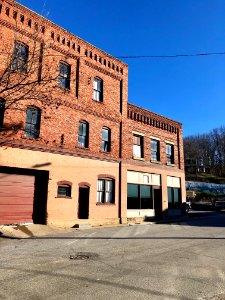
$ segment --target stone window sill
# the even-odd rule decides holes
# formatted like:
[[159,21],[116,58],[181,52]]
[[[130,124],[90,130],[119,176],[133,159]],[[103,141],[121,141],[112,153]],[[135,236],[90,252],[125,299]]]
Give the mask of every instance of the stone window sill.
[[114,203],[110,203],[106,202],[108,203],[97,202],[96,205],[99,206],[97,205],[104,206],[112,206],[116,204]]
[[63,199],[61,198],[66,199],[72,199],[72,197],[66,196],[57,196],[54,198],[58,199],[57,198]]
[[167,163],[167,166],[176,167],[176,165],[174,164]]
[[133,157],[134,160],[145,161],[145,159],[140,157]]
[[161,161],[150,160],[151,163],[157,164],[161,164]]

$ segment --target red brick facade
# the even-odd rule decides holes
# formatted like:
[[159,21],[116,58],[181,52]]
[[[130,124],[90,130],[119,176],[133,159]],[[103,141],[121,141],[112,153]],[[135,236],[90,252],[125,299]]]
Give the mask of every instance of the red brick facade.
[[[34,52],[32,71],[27,75],[35,80],[36,76],[42,76],[39,86],[35,83],[33,95],[24,98],[24,89],[19,89],[13,94],[6,92],[1,93],[0,97],[8,101],[13,101],[14,96],[22,98],[4,111],[4,125],[1,131],[1,146],[7,148],[30,150],[45,154],[44,161],[52,160],[52,166],[55,160],[50,157],[48,153],[78,157],[85,160],[79,162],[79,168],[90,159],[117,164],[116,170],[110,172],[111,165],[96,170],[94,177],[98,178],[97,174],[107,174],[115,179],[118,190],[115,194],[115,208],[112,216],[104,210],[93,212],[93,219],[106,219],[111,217],[115,219],[126,220],[126,186],[121,186],[121,177],[126,177],[121,170],[126,173],[130,169],[147,172],[151,172],[151,168],[159,168],[159,173],[166,169],[172,175],[183,177],[184,164],[183,159],[182,128],[181,124],[128,103],[128,66],[110,55],[77,37],[12,0],[0,0],[0,51],[3,55],[0,61],[0,76],[10,64],[15,41],[25,43],[29,48],[29,59]],[[26,138],[24,131],[28,106],[33,106],[39,108],[41,113],[40,133],[37,138]],[[133,160],[133,132],[139,132],[144,135],[144,156],[142,160]],[[59,63],[66,63],[71,67],[69,88],[62,88],[58,85]],[[78,143],[79,121],[84,121],[88,123],[88,131],[89,141],[87,149],[79,147]],[[151,162],[150,153],[150,140],[152,136],[160,139],[160,161],[157,165]],[[103,81],[103,101],[94,101],[94,83],[95,77]],[[104,153],[101,149],[103,127],[110,130],[110,151]],[[168,140],[174,145],[174,162],[173,166],[167,166],[165,145]],[[6,167],[33,168],[29,163],[21,164],[11,158],[9,153],[6,161],[0,161],[1,165]],[[73,181],[67,176],[52,175],[55,181]],[[76,181],[90,184],[91,179],[80,177]],[[185,196],[182,182],[182,199]],[[49,171],[51,176],[52,168],[43,168]],[[17,80],[18,75],[14,74],[13,80]],[[50,210],[54,211],[54,202]],[[53,213],[52,222],[56,219]],[[65,207],[64,219],[67,213]],[[50,196],[52,187],[49,187]],[[90,206],[89,212],[94,209]]]

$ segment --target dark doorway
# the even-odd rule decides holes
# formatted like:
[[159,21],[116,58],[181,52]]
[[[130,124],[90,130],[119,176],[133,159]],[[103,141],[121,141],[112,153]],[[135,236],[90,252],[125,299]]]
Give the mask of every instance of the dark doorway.
[[48,190],[49,172],[47,171],[36,171],[35,174],[35,185],[34,194],[33,215],[33,222],[36,224],[46,224],[47,218],[47,200]]
[[81,219],[88,219],[89,215],[89,187],[85,186],[83,187],[79,187],[79,192],[78,209],[78,218]]
[[162,202],[161,189],[158,187],[154,187],[153,189],[154,205],[155,212],[155,216],[158,218],[162,216]]

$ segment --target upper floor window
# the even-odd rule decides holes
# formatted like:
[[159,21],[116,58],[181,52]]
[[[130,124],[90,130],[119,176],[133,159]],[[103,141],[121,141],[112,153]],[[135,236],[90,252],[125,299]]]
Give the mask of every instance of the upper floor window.
[[152,139],[151,142],[151,161],[160,161],[160,141],[158,140]]
[[71,66],[69,64],[62,62],[60,62],[59,65],[59,69],[58,82],[58,86],[65,89],[69,89],[70,87],[70,80]]
[[28,107],[27,109],[26,116],[25,133],[26,137],[33,138],[37,138],[39,137],[40,129],[40,125],[41,113],[40,109],[39,109],[35,107]]
[[5,100],[1,98],[0,99],[0,128],[3,127],[4,118],[5,108]]
[[101,151],[106,152],[110,152],[110,130],[109,128],[103,127],[102,130],[102,136]]
[[135,134],[133,134],[133,158],[143,158],[143,136]]
[[174,145],[172,144],[166,144],[166,150],[167,164],[174,164]]
[[95,77],[94,80],[94,90],[93,99],[100,102],[103,101],[103,80],[99,78]]
[[80,121],[79,123],[78,138],[78,146],[83,148],[87,148],[88,146],[88,136],[89,128],[88,123],[84,121]]
[[26,72],[27,70],[27,63],[29,51],[29,49],[27,45],[21,42],[17,41],[15,41],[14,45],[13,58],[12,56],[11,68],[12,70],[22,72]]
[[97,203],[114,203],[114,180],[109,178],[100,178],[99,180],[98,178],[97,196]]

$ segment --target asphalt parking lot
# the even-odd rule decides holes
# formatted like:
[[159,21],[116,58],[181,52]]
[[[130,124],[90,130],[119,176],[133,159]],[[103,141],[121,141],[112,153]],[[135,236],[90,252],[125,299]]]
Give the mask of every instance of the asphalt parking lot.
[[149,224],[129,226],[121,226],[109,228],[94,228],[82,230],[76,230],[28,239],[10,239],[0,238],[0,299],[152,299],[213,299],[220,300],[225,298],[225,213],[212,213],[199,218],[189,218],[182,222],[159,224]]

